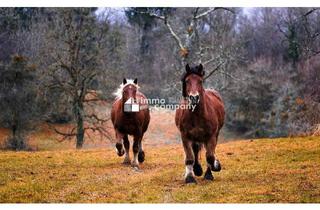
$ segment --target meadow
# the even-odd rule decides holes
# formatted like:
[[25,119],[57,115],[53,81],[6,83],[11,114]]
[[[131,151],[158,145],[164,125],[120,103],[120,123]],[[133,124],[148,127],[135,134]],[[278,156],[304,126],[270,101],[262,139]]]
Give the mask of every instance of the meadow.
[[[55,134],[42,131],[33,132],[31,144],[38,146],[36,151],[15,152],[11,151],[0,151],[0,203],[7,203],[48,203],[89,203],[93,202],[110,203],[250,203],[281,203],[320,202],[320,137],[300,137],[265,139],[250,139],[225,142],[221,141],[217,148],[217,155],[222,165],[222,171],[214,174],[214,182],[205,181],[201,176],[197,178],[198,184],[185,185],[183,177],[184,173],[184,155],[177,131],[173,124],[173,118],[166,117],[172,113],[153,113],[149,134],[145,138],[145,144],[146,160],[138,171],[121,163],[123,159],[117,156],[111,143],[89,140],[81,151],[74,149],[74,141],[57,142]],[[204,168],[205,162],[204,152],[202,152],[201,161]],[[171,120],[159,120],[160,116]],[[5,130],[1,130],[2,135]]]

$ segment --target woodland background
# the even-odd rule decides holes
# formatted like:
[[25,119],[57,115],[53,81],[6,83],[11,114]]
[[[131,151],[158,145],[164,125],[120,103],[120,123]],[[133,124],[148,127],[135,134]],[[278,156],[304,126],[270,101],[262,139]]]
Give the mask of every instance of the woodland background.
[[203,63],[206,73],[205,86],[217,89],[223,97],[226,107],[225,138],[246,138],[277,137],[320,133],[320,9],[314,8],[117,8],[0,8],[0,127],[10,129],[4,147],[10,149],[24,149],[28,147],[26,139],[29,133],[37,129],[38,125],[45,122],[51,124],[74,124],[73,128],[65,132],[52,128],[64,137],[76,137],[76,147],[81,149],[87,131],[95,131],[110,138],[110,134],[103,125],[109,120],[108,113],[101,116],[96,113],[97,102],[112,103],[114,97],[112,93],[122,81],[123,77],[132,78],[137,77],[144,94],[151,98],[164,98],[173,104],[181,94],[181,84],[180,79],[186,63],[195,64]]

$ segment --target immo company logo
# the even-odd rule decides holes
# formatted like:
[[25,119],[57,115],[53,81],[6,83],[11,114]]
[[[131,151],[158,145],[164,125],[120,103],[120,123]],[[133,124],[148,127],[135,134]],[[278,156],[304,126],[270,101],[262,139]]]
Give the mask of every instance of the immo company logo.
[[193,112],[196,107],[196,104],[186,103],[188,104],[170,103],[166,103],[166,100],[164,99],[154,98],[156,99],[141,99],[136,100],[132,98],[129,98],[124,104],[124,112],[138,112],[145,109],[149,109],[151,111],[161,109],[170,109],[174,110],[179,108],[180,109],[189,109]]
[[124,111],[127,112],[138,112],[140,111],[140,107],[139,103],[136,103],[133,98],[129,98],[124,104]]

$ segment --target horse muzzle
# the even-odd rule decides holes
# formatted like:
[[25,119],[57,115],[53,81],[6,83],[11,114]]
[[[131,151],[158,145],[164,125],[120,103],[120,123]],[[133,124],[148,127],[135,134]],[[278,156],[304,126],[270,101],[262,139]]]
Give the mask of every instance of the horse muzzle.
[[197,105],[200,101],[200,96],[198,95],[189,95],[189,100],[192,106],[193,105]]

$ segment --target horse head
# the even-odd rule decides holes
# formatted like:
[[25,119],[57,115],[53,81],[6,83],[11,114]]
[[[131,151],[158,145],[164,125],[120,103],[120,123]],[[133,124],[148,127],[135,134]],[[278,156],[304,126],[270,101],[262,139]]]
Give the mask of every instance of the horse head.
[[186,71],[183,76],[182,79],[182,94],[184,98],[188,98],[189,102],[190,100],[191,105],[195,105],[199,104],[201,96],[204,90],[203,85],[203,77],[205,73],[203,69],[202,63],[197,66],[190,67],[187,63],[186,67]]
[[125,101],[129,100],[131,98],[135,100],[136,100],[136,95],[138,87],[137,80],[137,78],[133,80],[128,80],[125,78],[123,79],[122,90],[122,99]]

